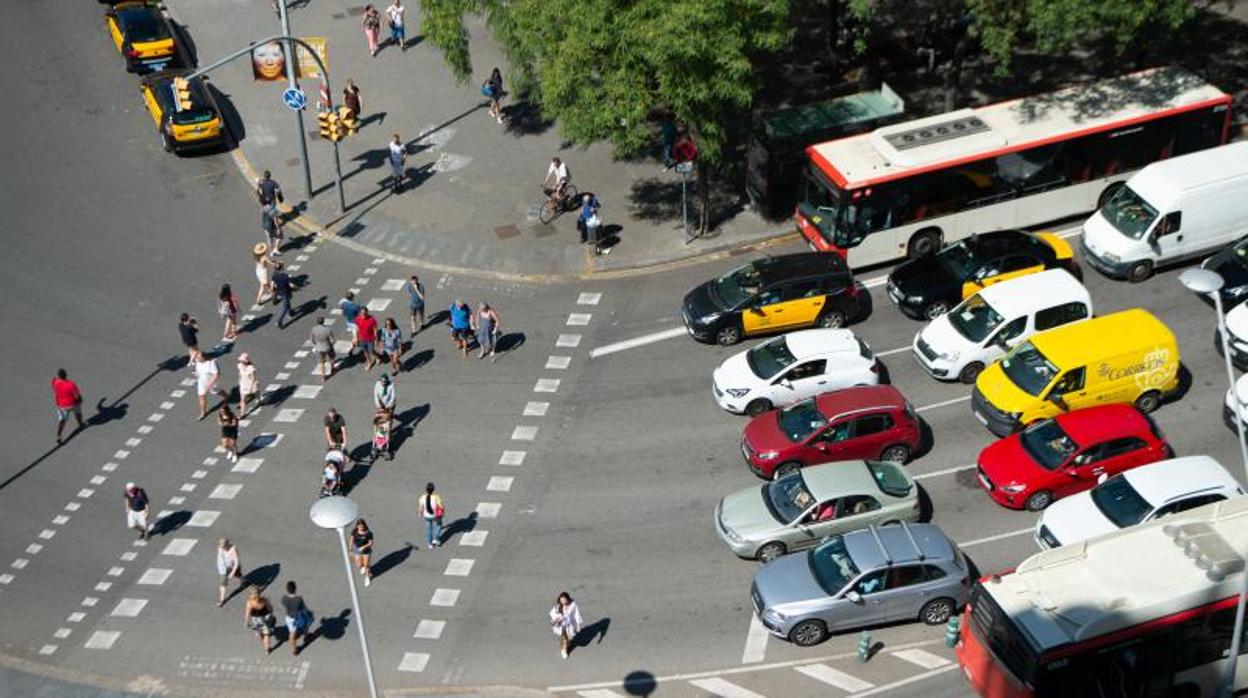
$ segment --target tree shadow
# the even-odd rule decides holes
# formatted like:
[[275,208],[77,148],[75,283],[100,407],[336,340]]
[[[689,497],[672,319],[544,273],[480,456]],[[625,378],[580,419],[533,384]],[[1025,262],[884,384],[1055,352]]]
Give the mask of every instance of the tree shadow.
[[679,180],[670,181],[648,178],[634,181],[629,195],[630,211],[633,216],[642,220],[653,222],[663,222],[678,219],[681,214],[681,184]]
[[374,579],[397,567],[405,562],[414,550],[416,546],[409,542],[405,542],[404,546],[388,553],[371,566],[372,575]]
[[573,638],[571,642],[573,648],[587,647],[596,640],[599,645],[604,640],[607,634],[611,621],[609,617],[605,617],[588,626],[584,626]]
[[473,531],[477,524],[478,516],[477,512],[473,511],[466,516],[460,518],[444,526],[441,533],[441,543],[445,546],[452,537]]
[[[526,100],[502,107],[500,111],[504,119],[505,130],[508,134],[518,137],[542,134],[553,126],[555,120],[549,119],[542,115],[539,106]],[[489,107],[488,101],[479,106]]]

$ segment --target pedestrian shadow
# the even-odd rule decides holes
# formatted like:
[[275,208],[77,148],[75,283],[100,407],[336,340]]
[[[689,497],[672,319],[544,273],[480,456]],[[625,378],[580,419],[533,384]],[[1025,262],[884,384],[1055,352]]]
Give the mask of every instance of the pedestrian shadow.
[[294,394],[297,388],[293,383],[287,385],[283,385],[275,390],[262,393],[256,404],[259,406],[266,406],[279,407]]
[[616,224],[604,224],[599,234],[599,238],[596,244],[597,250],[601,253],[607,253],[620,243],[623,226]]
[[[284,244],[280,246],[279,252],[285,253],[290,252],[299,251],[311,244],[316,238],[316,234],[311,233],[289,237]],[[282,213],[283,223],[287,222],[296,217],[300,211],[306,207],[306,203],[302,202],[291,209],[292,215]],[[308,275],[300,275],[292,279],[292,284],[297,278],[306,281]]]
[[246,455],[255,451],[259,451],[272,445],[277,441],[278,435],[274,433],[262,433],[252,438],[252,440],[238,451],[240,456]]
[[394,426],[391,432],[391,453],[397,452],[402,445],[413,435],[416,427],[430,412],[430,405],[426,403],[409,409],[397,415]]
[[509,332],[500,336],[496,342],[495,347],[496,353],[506,353],[519,348],[526,342],[526,335],[521,332]]
[[432,314],[428,319],[426,323],[426,328],[436,325],[447,323],[450,318],[450,314],[449,310],[441,310]]
[[166,535],[175,532],[184,526],[191,518],[192,512],[188,510],[179,510],[159,519],[150,527],[150,535]]
[[273,312],[269,312],[256,316],[239,326],[239,333],[253,333],[268,324],[273,318]]
[[342,638],[346,634],[346,629],[349,624],[349,618],[352,612],[350,608],[344,608],[337,616],[322,617],[317,628],[309,632],[305,639],[304,649],[313,642],[323,637],[328,640],[334,641]]
[[404,372],[413,371],[425,365],[431,361],[435,353],[433,349],[424,349],[407,357],[401,365]]
[[226,596],[223,603],[227,604],[236,596],[253,587],[259,589],[262,593],[276,578],[280,570],[280,563],[271,563],[252,570],[243,575],[239,585]]
[[478,516],[477,512],[473,511],[466,516],[458,519],[443,527],[440,538],[441,544],[445,546],[455,535],[461,535],[474,530],[477,524]]
[[[433,167],[435,163],[427,163],[417,168],[407,168],[405,172],[405,176],[403,181],[394,193],[401,194],[409,189],[414,189],[418,187],[433,176],[434,172]],[[381,185],[387,187],[388,183]]]
[[353,466],[342,474],[342,481],[343,495],[350,494],[370,473],[372,463],[371,454],[371,440],[367,445],[354,449],[350,455]]
[[105,404],[105,399],[102,398],[97,401],[95,414],[88,418],[85,422],[88,426],[97,426],[105,424],[109,422],[124,419],[128,411],[129,403],[121,402],[115,402],[111,404]]
[[379,125],[383,124],[388,112],[382,111],[375,112],[364,118],[359,121],[359,128],[362,128],[374,122],[375,122]]
[[373,578],[377,578],[404,563],[412,553],[416,546],[409,542],[405,542],[404,546],[388,553],[371,566],[371,570]]
[[573,648],[587,647],[596,640],[599,645],[605,639],[611,622],[610,617],[605,617],[590,625],[583,627],[574,637],[571,643]]
[[324,310],[327,306],[327,297],[323,295],[318,298],[312,299],[305,301],[293,309],[285,326],[288,327],[298,321],[310,314],[318,310]]

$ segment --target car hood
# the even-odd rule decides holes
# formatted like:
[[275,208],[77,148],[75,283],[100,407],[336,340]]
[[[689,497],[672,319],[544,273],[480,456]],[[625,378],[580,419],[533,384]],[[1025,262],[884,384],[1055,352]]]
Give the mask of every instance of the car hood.
[[714,381],[721,391],[731,388],[741,388],[754,389],[759,385],[761,380],[750,368],[746,352],[742,351],[723,361],[713,374]]
[[755,486],[729,494],[724,497],[721,504],[721,520],[723,525],[737,533],[741,537],[751,539],[780,527],[780,525],[772,515],[763,500],[762,486]]
[[1098,510],[1093,502],[1089,490],[1056,501],[1047,508],[1041,518],[1041,522],[1063,546],[1106,533],[1120,530]]
[[919,337],[933,350],[940,353],[971,351],[979,346],[972,342],[957,331],[949,320],[949,314],[947,313],[934,319],[919,332]]
[[1240,262],[1234,247],[1221,251],[1208,259],[1202,266],[1207,269],[1218,273],[1224,280],[1223,292],[1229,289],[1241,286],[1248,285],[1248,268]]
[[1244,304],[1236,305],[1226,316],[1226,325],[1230,335],[1230,339],[1242,342],[1248,342],[1248,305]]
[[787,604],[798,603],[826,598],[827,594],[819,585],[810,568],[808,560],[809,552],[801,552],[780,557],[760,567],[755,575],[754,582],[765,608],[773,608]]
[[1013,483],[1021,483],[1034,484],[1036,480],[1049,476],[1053,474],[1035,462],[1022,446],[1020,436],[1016,434],[1004,438],[991,444],[982,451],[978,458],[978,466],[995,486],[1007,485]]
[[796,446],[783,431],[779,424],[779,411],[772,410],[755,417],[748,423],[743,432],[743,437],[756,452],[774,450],[783,451]]
[[938,261],[936,255],[929,255],[901,263],[889,276],[889,281],[905,295],[921,295],[926,298],[931,298],[960,295],[961,280],[953,278]]
[[[1239,397],[1241,404],[1245,409],[1245,413],[1248,413],[1248,373],[1238,378],[1235,384],[1235,392]],[[1230,409],[1235,410],[1235,406],[1232,400],[1232,393],[1229,388],[1224,395],[1224,405]]]
[[976,387],[985,398],[996,408],[1007,413],[1021,412],[1036,402],[1038,398],[1030,395],[1018,387],[1005,373],[999,362],[994,362],[981,372],[976,381]]
[[715,303],[710,291],[713,281],[709,281],[696,287],[685,295],[683,303],[683,308],[688,314],[691,320],[696,320],[706,315],[725,310]]

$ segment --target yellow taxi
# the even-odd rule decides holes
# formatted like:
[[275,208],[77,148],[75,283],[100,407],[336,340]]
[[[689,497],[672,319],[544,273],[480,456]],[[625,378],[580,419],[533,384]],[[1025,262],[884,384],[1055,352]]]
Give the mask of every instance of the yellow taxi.
[[179,153],[189,150],[210,148],[225,145],[227,134],[219,107],[202,77],[186,80],[185,76],[193,72],[187,68],[160,72],[145,76],[140,82],[141,97],[146,109],[158,128],[163,148],[167,151]]
[[112,41],[125,59],[127,71],[141,74],[165,69],[173,63],[177,54],[173,30],[160,4],[143,1],[118,2],[105,11],[105,22]]

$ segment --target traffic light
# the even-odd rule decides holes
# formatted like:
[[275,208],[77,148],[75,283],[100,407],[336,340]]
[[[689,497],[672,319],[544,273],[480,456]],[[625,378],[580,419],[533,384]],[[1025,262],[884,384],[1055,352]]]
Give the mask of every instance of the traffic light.
[[355,114],[347,107],[343,106],[338,108],[338,114],[341,126],[341,131],[343,136],[354,134],[358,132],[359,125],[359,121]]
[[174,77],[172,86],[178,111],[183,111],[190,110],[192,106],[189,81],[183,77]]
[[338,114],[334,112],[325,111],[317,113],[318,127],[320,136],[335,142],[341,138],[341,133],[342,125]]

